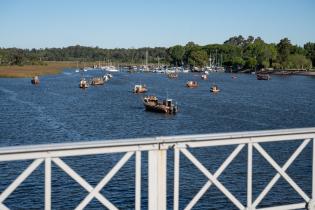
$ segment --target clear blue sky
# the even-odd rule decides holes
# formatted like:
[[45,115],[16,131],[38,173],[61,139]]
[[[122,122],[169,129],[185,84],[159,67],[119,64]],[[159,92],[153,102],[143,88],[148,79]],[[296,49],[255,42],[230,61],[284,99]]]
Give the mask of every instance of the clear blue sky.
[[151,46],[171,46],[177,44],[186,44],[189,40],[202,45],[212,43],[222,43],[230,37],[236,35],[246,36],[250,35],[262,37],[266,42],[277,42],[284,37],[288,37],[293,44],[302,45],[308,41],[315,42],[315,0],[154,0],[62,0],[0,0],[0,47],[38,48],[53,47],[63,47],[78,44],[88,46],[98,46],[104,48],[112,48],[121,47],[125,48]]

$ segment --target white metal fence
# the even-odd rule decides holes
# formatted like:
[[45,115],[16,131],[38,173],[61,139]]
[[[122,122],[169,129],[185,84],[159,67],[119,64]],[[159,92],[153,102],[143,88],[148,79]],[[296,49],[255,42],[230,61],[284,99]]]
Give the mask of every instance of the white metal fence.
[[[5,147],[0,148],[0,161],[34,160],[3,192],[0,192],[0,209],[10,209],[3,203],[17,187],[41,164],[45,164],[45,210],[51,209],[51,197],[52,179],[51,166],[54,164],[66,173],[86,190],[88,194],[75,209],[84,209],[94,197],[102,204],[109,209],[118,209],[115,205],[100,192],[130,158],[135,155],[135,209],[141,209],[141,172],[143,168],[141,165],[141,157],[143,152],[148,152],[148,210],[162,210],[167,208],[167,151],[174,150],[174,184],[173,195],[174,199],[172,209],[179,210],[179,193],[180,155],[183,155],[195,165],[208,180],[184,209],[192,209],[200,199],[211,186],[215,186],[234,204],[236,209],[251,210],[256,209],[262,200],[281,177],[293,188],[305,202],[278,206],[273,206],[263,209],[300,209],[306,208],[311,210],[315,210],[315,172],[314,168],[315,164],[315,128],[305,128],[303,129],[294,129],[248,132],[229,133],[202,135],[194,135],[148,138],[119,140],[111,141],[99,141],[57,144],[25,146]],[[114,166],[101,180],[96,186],[92,186],[68,165],[61,159],[65,157],[103,154],[108,153],[124,153],[123,157]],[[218,179],[236,156],[247,147],[247,172],[247,200],[246,204],[239,201]],[[313,148],[312,157],[312,193],[311,197],[305,193],[301,187],[285,172],[307,145],[312,143]],[[226,145],[236,145],[236,147],[215,173],[210,171],[190,152],[190,148],[194,148],[218,146],[224,146]],[[253,158],[253,149],[259,152],[277,172],[257,198],[253,199]],[[290,140],[301,140],[301,143],[295,151],[285,163],[281,167],[265,150],[260,144],[266,142],[291,141]]]

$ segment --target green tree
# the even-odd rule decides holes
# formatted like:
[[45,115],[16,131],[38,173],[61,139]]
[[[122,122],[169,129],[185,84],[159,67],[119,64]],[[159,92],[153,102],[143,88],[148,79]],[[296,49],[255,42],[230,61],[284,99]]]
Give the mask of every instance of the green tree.
[[245,64],[246,67],[251,69],[255,69],[257,64],[257,62],[256,58],[252,57],[250,57],[246,59]]
[[244,46],[245,42],[246,44],[246,41],[243,36],[239,35],[240,36],[235,36],[230,38],[223,43],[225,44],[232,45],[241,47]]
[[292,69],[307,69],[311,68],[311,60],[307,59],[304,55],[296,54],[292,54],[291,56],[290,54],[286,62],[286,64],[287,68]]
[[176,64],[181,64],[183,62],[185,53],[185,48],[183,46],[177,45],[176,46],[170,47],[168,50],[168,52],[171,58],[171,62],[175,65]]
[[205,50],[193,50],[190,54],[189,59],[188,57],[188,62],[191,66],[204,67],[206,65],[208,58],[208,56]]
[[285,65],[287,61],[290,54],[292,45],[289,39],[288,38],[284,38],[283,40],[282,38],[278,44],[277,43],[278,58],[280,65],[281,63],[282,68],[283,68],[287,67]]
[[312,65],[314,68],[315,64],[315,43],[314,43],[309,42],[304,45],[304,46],[306,57],[312,61]]

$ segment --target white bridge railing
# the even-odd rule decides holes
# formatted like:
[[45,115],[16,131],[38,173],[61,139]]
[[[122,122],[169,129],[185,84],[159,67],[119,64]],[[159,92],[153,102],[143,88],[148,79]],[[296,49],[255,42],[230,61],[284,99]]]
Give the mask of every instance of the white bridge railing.
[[[174,199],[172,209],[179,210],[179,193],[180,155],[187,157],[200,171],[208,180],[195,196],[184,209],[192,209],[199,200],[211,186],[215,186],[235,205],[236,209],[251,210],[256,209],[262,200],[281,177],[300,195],[304,202],[279,206],[272,206],[264,209],[305,209],[315,210],[315,172],[314,168],[315,164],[315,128],[307,128],[303,129],[294,129],[248,132],[228,133],[204,135],[193,135],[135,139],[131,139],[111,141],[99,141],[72,143],[26,146],[4,147],[0,148],[0,162],[19,160],[34,160],[3,192],[0,192],[0,209],[9,209],[4,202],[17,187],[41,164],[45,164],[45,210],[51,209],[52,172],[51,171],[52,163],[60,168],[85,189],[89,194],[77,205],[76,209],[84,209],[92,199],[96,198],[99,202],[109,209],[117,209],[117,207],[104,196],[100,192],[130,158],[135,155],[135,209],[141,209],[141,172],[143,168],[141,165],[141,154],[148,151],[148,210],[162,210],[167,208],[167,151],[174,150],[174,184],[173,195]],[[125,153],[121,159],[114,166],[101,180],[96,186],[92,186],[68,165],[61,159],[64,157],[104,154],[107,153]],[[247,172],[247,187],[247,200],[246,204],[240,202],[218,179],[219,177],[236,156],[247,147]],[[307,195],[301,187],[285,172],[307,145],[313,143],[312,159],[312,195]],[[235,149],[215,172],[210,172],[189,150],[193,148],[219,146],[236,145]],[[257,150],[277,172],[271,180],[255,199],[253,199],[252,192],[254,187],[252,183],[253,150]],[[284,165],[279,165],[264,149],[260,143],[268,142],[287,141],[292,140],[301,140],[301,143]]]

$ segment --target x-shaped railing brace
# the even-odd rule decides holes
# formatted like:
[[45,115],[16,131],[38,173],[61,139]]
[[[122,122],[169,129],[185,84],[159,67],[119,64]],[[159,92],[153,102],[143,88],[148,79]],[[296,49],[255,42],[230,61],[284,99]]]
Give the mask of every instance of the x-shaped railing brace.
[[10,195],[26,178],[44,161],[44,159],[36,159],[12,182],[0,196],[0,209],[7,210],[9,210],[9,208],[4,205],[3,202],[6,198],[10,196]]
[[256,149],[271,165],[277,172],[277,173],[268,184],[254,202],[253,204],[253,208],[255,208],[261,201],[274,185],[279,179],[282,176],[291,186],[306,202],[310,202],[310,199],[306,194],[292,179],[289,175],[285,172],[293,162],[303,150],[311,140],[307,139],[302,142],[302,143],[291,156],[281,168],[266,151],[257,143],[253,143],[253,145]]
[[242,145],[238,145],[230,155],[223,163],[215,173],[214,176],[185,148],[180,149],[181,152],[199,169],[209,180],[202,188],[188,205],[185,209],[186,210],[191,209],[197,202],[212,184],[213,184],[225,195],[240,209],[244,209],[244,206],[218,181],[218,178],[227,167],[242,149],[245,145],[246,144],[240,144]]
[[90,193],[84,198],[84,199],[76,208],[76,210],[80,210],[85,208],[94,197],[100,201],[103,205],[109,209],[117,210],[118,208],[114,206],[111,202],[102,195],[100,194],[100,190],[104,188],[105,186],[112,178],[121,168],[129,159],[134,153],[135,152],[127,152],[120,160],[94,188],[72,169],[65,163],[62,160],[58,158],[52,158],[52,161],[62,169],[72,178],[77,182],[85,189]]
[[[127,152],[107,174],[94,188],[86,181],[72,169],[64,162],[59,158],[52,158],[52,161],[63,170],[72,178],[77,182],[85,189],[90,193],[85,197],[85,198],[76,208],[76,210],[80,210],[85,208],[88,204],[94,197],[100,201],[103,205],[112,210],[118,210],[110,201],[100,194],[100,190],[104,187],[129,159],[135,152]],[[2,203],[26,178],[45,160],[43,159],[36,159],[12,182],[0,196],[0,210],[9,210],[9,208]]]
[[[240,209],[245,209],[245,207],[224,187],[217,179],[242,149],[246,145],[240,144],[230,155],[213,175],[186,149],[185,148],[179,149],[200,171],[209,179],[190,202],[185,209],[186,210],[192,209],[193,207],[209,188],[213,184],[225,195],[229,198],[232,203]],[[268,184],[256,199],[253,203],[251,208],[255,209],[266,195],[271,189],[281,176],[285,179],[306,202],[310,202],[311,200],[306,194],[292,179],[289,175],[285,172],[303,150],[311,140],[306,138],[302,143],[295,151],[281,168],[262,147],[257,143],[253,143],[253,145],[256,149],[275,169],[277,173]]]

